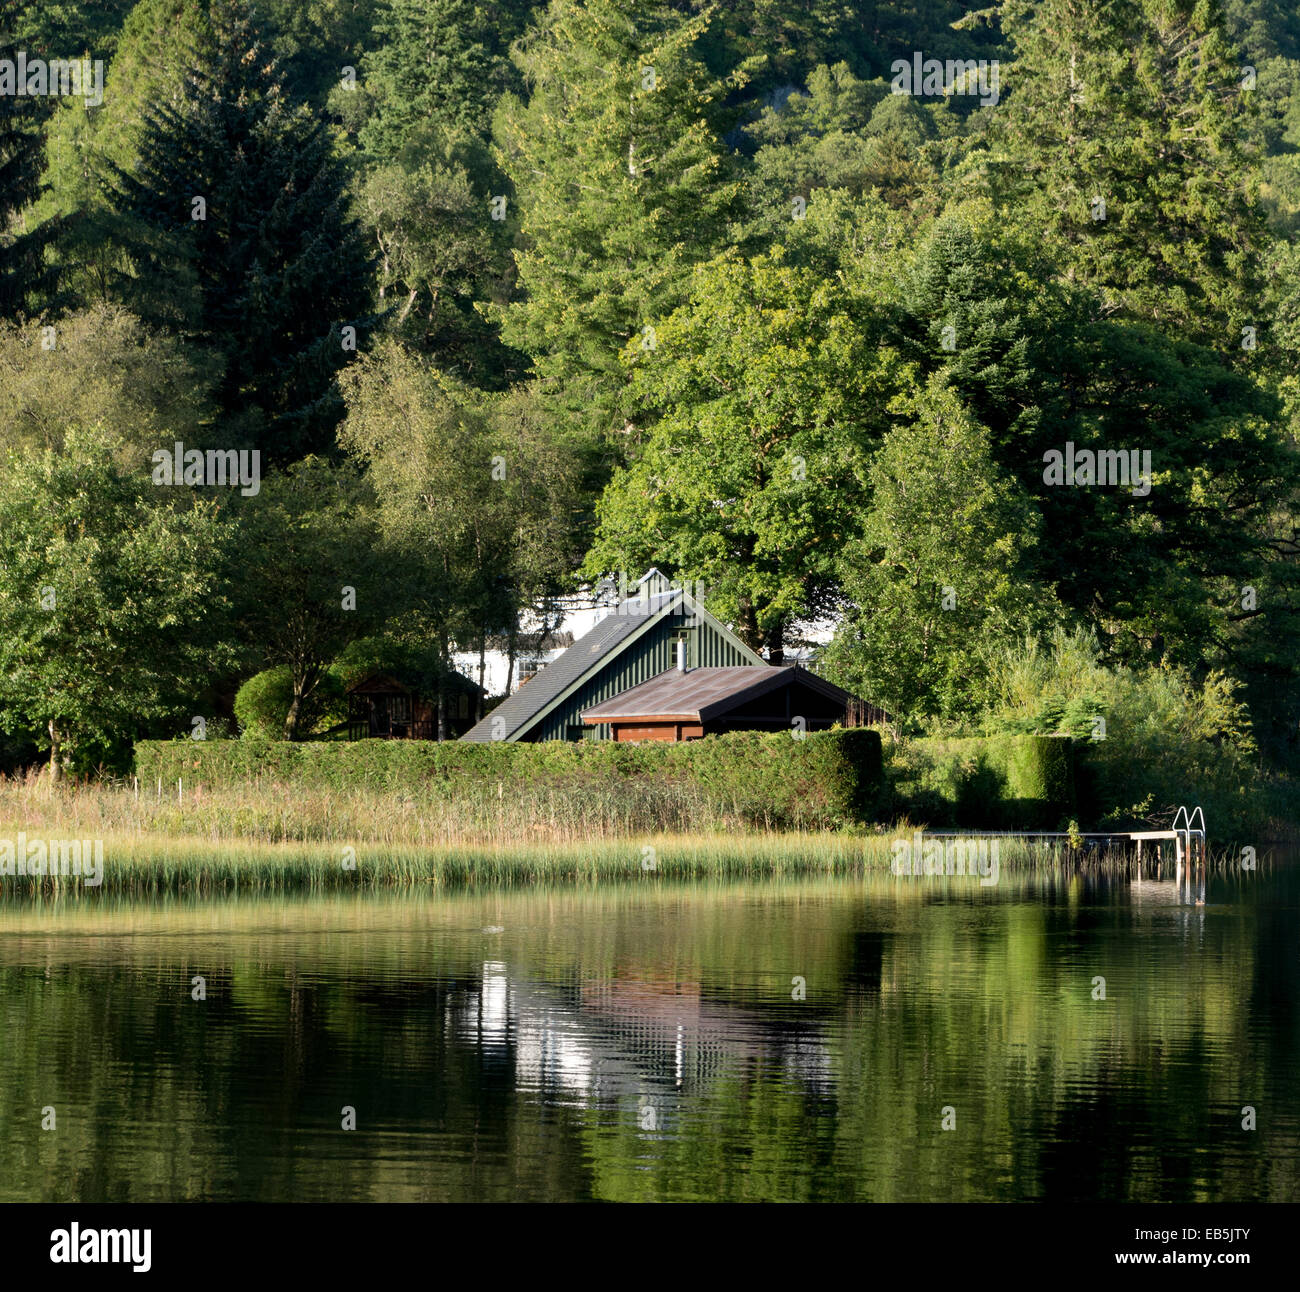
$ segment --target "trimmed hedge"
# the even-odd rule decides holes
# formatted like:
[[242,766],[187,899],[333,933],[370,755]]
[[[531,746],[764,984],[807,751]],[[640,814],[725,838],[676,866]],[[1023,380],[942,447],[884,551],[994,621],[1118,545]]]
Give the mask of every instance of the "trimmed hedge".
[[490,743],[366,740],[354,742],[290,742],[255,739],[142,741],[135,745],[135,772],[146,786],[160,778],[169,787],[182,777],[188,785],[217,789],[266,781],[353,790],[359,788],[420,793],[432,799],[452,800],[475,783],[498,781],[504,794],[525,794],[534,789],[604,789],[633,780],[687,786],[713,804],[779,823],[823,828],[868,819],[880,802],[882,757],[879,733],[866,728],[809,733],[800,740],[787,733],[735,732],[682,743],[559,742]]
[[1068,737],[1032,735],[1000,735],[955,739],[919,739],[903,742],[891,750],[888,773],[887,813],[934,826],[957,826],[984,829],[1052,829],[1064,827],[1077,813],[1074,742]]

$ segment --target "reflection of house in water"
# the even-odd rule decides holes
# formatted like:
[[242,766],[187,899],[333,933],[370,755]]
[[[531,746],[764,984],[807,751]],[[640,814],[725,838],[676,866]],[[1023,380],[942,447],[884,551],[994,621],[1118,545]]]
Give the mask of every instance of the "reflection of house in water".
[[587,982],[568,989],[511,975],[503,962],[485,962],[480,986],[455,1006],[457,1038],[504,1057],[513,1054],[516,1088],[551,1095],[576,1096],[581,1102],[658,1091],[687,1090],[722,1074],[765,1065],[815,1090],[829,1091],[831,1084],[829,1054],[815,1018],[789,1019],[704,998],[697,983],[669,983],[629,977]]

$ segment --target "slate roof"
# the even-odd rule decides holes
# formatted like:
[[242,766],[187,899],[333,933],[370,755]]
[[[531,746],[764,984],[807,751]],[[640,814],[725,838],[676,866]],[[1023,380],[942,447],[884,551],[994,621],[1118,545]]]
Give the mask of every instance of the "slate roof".
[[834,685],[796,666],[731,666],[697,668],[686,670],[672,669],[582,712],[583,722],[590,724],[645,718],[705,722],[726,713],[738,705],[798,681],[836,701],[848,702],[852,697]]
[[[479,743],[491,742],[494,725],[501,734],[496,738],[510,740],[546,708],[651,620],[682,596],[682,591],[674,589],[662,593],[627,599],[546,667],[504,700],[463,736],[462,740]],[[495,722],[504,718],[504,728]]]

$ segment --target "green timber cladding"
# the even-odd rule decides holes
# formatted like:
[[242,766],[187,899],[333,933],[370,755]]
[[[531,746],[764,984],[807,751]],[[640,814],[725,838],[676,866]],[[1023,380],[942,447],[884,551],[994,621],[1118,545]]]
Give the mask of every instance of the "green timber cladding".
[[506,699],[461,738],[468,741],[609,739],[609,725],[583,726],[581,712],[677,666],[676,643],[680,638],[687,642],[686,661],[687,668],[749,665],[766,667],[765,662],[684,591],[673,589],[624,601],[551,664]]

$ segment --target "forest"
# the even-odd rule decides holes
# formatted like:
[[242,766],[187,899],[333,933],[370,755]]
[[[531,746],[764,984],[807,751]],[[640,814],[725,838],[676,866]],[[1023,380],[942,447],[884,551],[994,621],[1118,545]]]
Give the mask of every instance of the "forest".
[[[779,663],[816,621],[836,626],[815,667],[916,734],[1069,733],[1246,789],[1289,783],[1300,769],[1300,458],[1300,10],[1285,0],[714,0],[0,0],[0,768],[46,762],[53,777],[123,768],[135,739],[187,735],[196,715],[214,736],[266,722],[291,741],[331,730],[346,681],[379,660],[419,672],[440,695],[452,654],[519,633],[520,614],[614,571],[692,579],[746,644]],[[155,474],[174,452],[260,465],[257,484]],[[50,70],[70,59],[103,66],[102,98]]]

